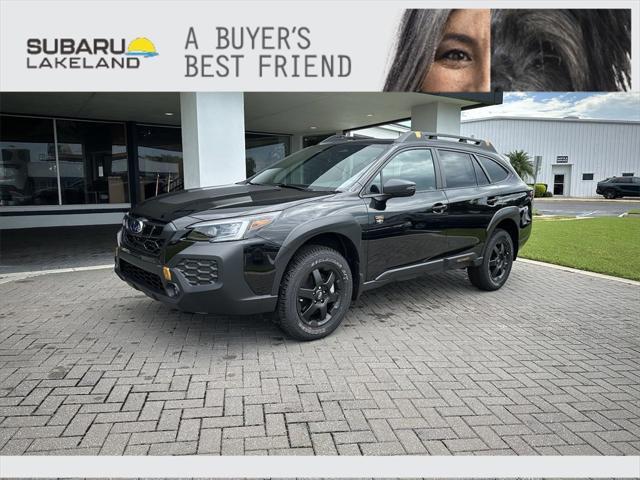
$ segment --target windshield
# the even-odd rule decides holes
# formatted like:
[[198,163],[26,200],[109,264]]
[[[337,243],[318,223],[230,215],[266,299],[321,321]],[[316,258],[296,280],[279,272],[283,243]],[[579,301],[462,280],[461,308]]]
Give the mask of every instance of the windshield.
[[252,184],[275,185],[284,185],[312,190],[342,190],[350,186],[355,177],[383,153],[389,147],[384,144],[341,143],[343,144],[320,144],[304,149],[289,156],[260,172],[250,179]]

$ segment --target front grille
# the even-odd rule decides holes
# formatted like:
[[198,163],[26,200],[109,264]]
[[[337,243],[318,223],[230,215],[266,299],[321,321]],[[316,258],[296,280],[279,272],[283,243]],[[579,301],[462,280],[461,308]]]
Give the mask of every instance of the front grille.
[[161,238],[165,224],[144,220],[144,225],[142,231],[138,233],[131,232],[126,225],[126,218],[123,238],[125,243],[129,248],[142,254],[158,258],[165,243],[165,239]]
[[182,259],[176,267],[182,274],[190,285],[194,286],[214,284],[218,278],[218,265],[216,260],[204,259],[191,258],[187,259]]
[[158,238],[154,239],[130,233],[131,232],[125,232],[124,238],[127,245],[132,249],[142,253],[156,257],[159,255],[164,244],[164,240]]
[[119,262],[120,271],[123,276],[135,283],[140,284],[150,289],[160,293],[164,293],[162,281],[159,276],[151,272],[145,270],[121,259]]

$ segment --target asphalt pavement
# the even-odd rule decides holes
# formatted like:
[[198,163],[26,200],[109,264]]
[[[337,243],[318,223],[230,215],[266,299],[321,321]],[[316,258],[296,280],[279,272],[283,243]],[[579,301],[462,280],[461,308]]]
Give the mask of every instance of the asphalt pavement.
[[636,209],[640,209],[640,201],[618,200],[572,199],[534,199],[534,208],[544,215],[583,216],[589,217],[594,216],[619,216],[630,210]]

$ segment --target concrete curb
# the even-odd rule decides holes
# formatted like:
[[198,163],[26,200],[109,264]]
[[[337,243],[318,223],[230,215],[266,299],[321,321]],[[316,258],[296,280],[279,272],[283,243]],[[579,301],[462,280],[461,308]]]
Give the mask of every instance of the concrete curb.
[[626,198],[610,200],[603,197],[601,198],[593,197],[595,198],[573,197],[539,197],[534,199],[534,206],[536,202],[548,202],[550,203],[558,201],[559,202],[599,202],[614,203],[618,204],[623,203],[636,203],[640,202],[640,196],[638,199],[632,198]]
[[597,278],[610,280],[636,286],[640,286],[640,281],[638,281],[597,273],[554,264],[523,258],[519,257],[516,261],[565,271],[572,273],[580,274]]
[[12,273],[0,274],[0,284],[22,279],[32,277],[50,274],[67,273],[86,271],[107,269],[111,269],[115,266],[112,264],[106,264],[108,265],[103,265],[80,267],[65,268],[34,271],[16,272]]

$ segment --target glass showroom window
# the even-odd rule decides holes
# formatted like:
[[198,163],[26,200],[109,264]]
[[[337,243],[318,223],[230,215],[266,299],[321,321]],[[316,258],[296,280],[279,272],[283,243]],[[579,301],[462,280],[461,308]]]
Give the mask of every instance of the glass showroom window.
[[43,205],[55,205],[59,204],[57,175],[55,153],[53,123],[51,119],[32,118],[4,115],[0,117],[0,206]]
[[138,196],[140,201],[160,194],[183,189],[183,161],[181,137],[181,129],[177,127],[166,127],[137,125],[139,180]]
[[114,123],[67,120],[56,120],[57,144],[62,204],[117,204],[129,202],[127,156],[124,124]]
[[257,172],[264,169],[288,155],[290,148],[290,137],[285,135],[275,135],[248,133],[245,136],[246,160],[246,174],[248,178]]

